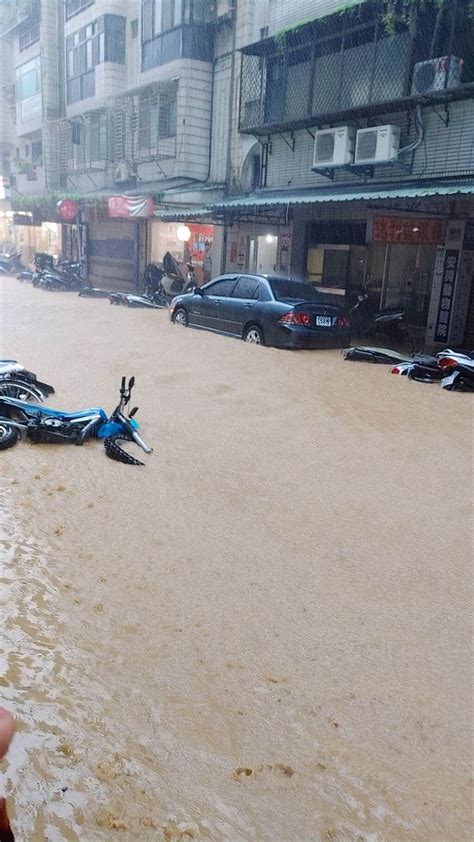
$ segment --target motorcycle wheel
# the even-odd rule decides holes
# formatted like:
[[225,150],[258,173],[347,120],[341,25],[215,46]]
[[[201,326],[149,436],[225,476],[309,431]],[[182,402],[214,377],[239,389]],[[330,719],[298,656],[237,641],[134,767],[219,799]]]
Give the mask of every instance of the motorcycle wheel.
[[0,382],[0,396],[12,397],[16,399],[37,403],[41,403],[44,399],[45,395],[40,390],[21,382],[13,381]]
[[4,450],[14,446],[18,442],[19,434],[17,428],[4,420],[0,420],[0,450]]
[[145,463],[142,462],[134,457],[123,449],[118,442],[123,441],[129,441],[129,439],[119,435],[120,436],[109,437],[104,440],[104,445],[107,456],[112,459],[126,464],[143,466]]

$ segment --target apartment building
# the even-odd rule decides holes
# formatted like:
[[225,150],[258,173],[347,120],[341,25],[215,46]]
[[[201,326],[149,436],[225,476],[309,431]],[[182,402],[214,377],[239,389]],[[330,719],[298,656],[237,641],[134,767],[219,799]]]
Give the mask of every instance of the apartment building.
[[[11,179],[11,198],[14,209],[28,208],[24,220],[62,223],[63,250],[84,260],[84,267],[92,279],[112,286],[137,284],[147,259],[160,259],[168,249],[180,260],[192,259],[202,264],[206,242],[208,248],[213,238],[213,226],[193,226],[190,244],[176,237],[178,225],[160,225],[152,215],[154,205],[164,194],[172,204],[200,204],[216,195],[211,178],[211,148],[227,145],[227,133],[220,123],[222,115],[217,90],[227,85],[224,114],[229,116],[228,79],[232,62],[231,50],[233,18],[231,1],[175,0],[58,0],[11,0],[11,18],[1,31],[3,44],[14,60],[2,60],[2,71],[16,98],[16,123],[13,127],[5,91],[1,102],[10,134],[2,171]],[[55,202],[61,198],[67,202],[58,212]]]

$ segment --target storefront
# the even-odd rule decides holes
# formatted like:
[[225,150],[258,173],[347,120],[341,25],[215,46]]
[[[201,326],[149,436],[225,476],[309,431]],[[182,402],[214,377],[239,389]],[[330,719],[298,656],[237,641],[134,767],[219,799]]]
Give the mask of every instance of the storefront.
[[39,221],[36,215],[31,212],[18,212],[6,211],[0,218],[0,240],[3,248],[9,248],[13,246],[20,252],[23,261],[27,266],[32,262],[35,252],[47,252],[58,257],[62,252],[62,238],[61,225],[52,221]]
[[160,264],[165,253],[170,252],[180,266],[182,273],[185,278],[188,264],[192,264],[198,283],[203,283],[219,272],[219,265],[215,270],[214,226],[209,224],[151,221],[149,225],[148,240],[148,261]]
[[263,220],[255,223],[239,222],[230,227],[227,238],[226,271],[245,271],[263,274],[270,274],[275,273],[287,275],[289,271],[292,236],[292,226],[276,226]]

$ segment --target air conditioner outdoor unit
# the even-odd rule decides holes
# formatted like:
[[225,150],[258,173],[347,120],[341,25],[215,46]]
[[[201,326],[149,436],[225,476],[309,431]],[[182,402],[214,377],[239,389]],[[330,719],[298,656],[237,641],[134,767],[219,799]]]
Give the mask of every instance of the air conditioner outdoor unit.
[[440,90],[456,88],[461,85],[462,59],[455,56],[445,56],[417,63],[414,68],[412,80],[411,94],[423,94]]
[[315,133],[315,138],[312,170],[317,170],[322,168],[335,167],[352,163],[354,156],[354,148],[356,129],[350,126],[341,126],[336,128],[317,130]]
[[400,140],[400,127],[392,125],[384,125],[370,128],[361,129],[357,131],[355,158],[355,164],[374,164],[376,163],[397,160]]

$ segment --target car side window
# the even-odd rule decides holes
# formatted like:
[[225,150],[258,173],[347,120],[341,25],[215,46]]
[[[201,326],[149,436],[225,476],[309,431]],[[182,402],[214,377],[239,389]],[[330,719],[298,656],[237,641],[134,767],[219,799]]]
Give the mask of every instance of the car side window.
[[271,295],[265,283],[259,280],[258,285],[258,290],[255,297],[260,301],[266,302],[267,301],[271,301],[272,299]]
[[257,279],[247,276],[241,276],[233,290],[232,295],[233,298],[248,299],[254,299],[259,287]]
[[228,278],[217,281],[204,289],[205,296],[229,296],[231,292],[235,282],[235,277],[231,278]]

